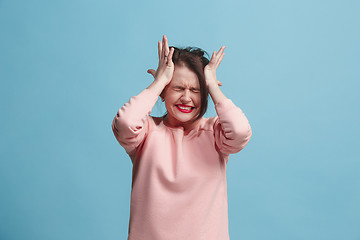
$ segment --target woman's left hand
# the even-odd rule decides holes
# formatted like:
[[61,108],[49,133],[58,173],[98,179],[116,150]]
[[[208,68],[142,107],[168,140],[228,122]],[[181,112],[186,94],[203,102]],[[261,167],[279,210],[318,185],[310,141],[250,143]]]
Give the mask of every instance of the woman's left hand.
[[222,84],[221,82],[217,80],[216,73],[216,71],[222,60],[225,54],[224,52],[225,48],[225,46],[222,46],[218,52],[214,51],[211,58],[209,63],[205,66],[204,72],[205,76],[205,80],[208,88],[211,86],[216,85],[222,86]]

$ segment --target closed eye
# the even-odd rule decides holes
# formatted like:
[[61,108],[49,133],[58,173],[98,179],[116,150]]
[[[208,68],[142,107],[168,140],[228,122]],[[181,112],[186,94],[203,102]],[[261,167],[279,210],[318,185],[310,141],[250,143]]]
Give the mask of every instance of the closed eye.
[[179,86],[175,86],[173,89],[176,91],[183,91],[184,89],[184,88]]
[[192,88],[191,91],[195,93],[200,93],[200,89]]

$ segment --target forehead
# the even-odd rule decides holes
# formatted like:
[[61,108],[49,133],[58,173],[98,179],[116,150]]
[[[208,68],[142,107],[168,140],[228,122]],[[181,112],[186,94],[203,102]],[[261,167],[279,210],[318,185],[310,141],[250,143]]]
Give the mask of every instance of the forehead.
[[196,74],[186,66],[181,65],[179,66],[175,66],[175,67],[172,80],[171,79],[170,85],[174,86],[175,85],[179,85],[189,87],[200,88],[200,86],[198,78]]

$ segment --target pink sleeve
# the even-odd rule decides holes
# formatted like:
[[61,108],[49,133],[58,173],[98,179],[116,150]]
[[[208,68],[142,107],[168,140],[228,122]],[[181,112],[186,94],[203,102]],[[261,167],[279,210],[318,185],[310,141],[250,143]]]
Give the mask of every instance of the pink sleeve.
[[158,95],[148,89],[146,89],[136,96],[130,98],[129,102],[125,103],[118,111],[112,122],[112,129],[117,140],[120,144],[125,149],[128,154],[132,153],[141,143],[144,139],[148,130],[149,126],[149,116],[153,107],[158,99]]
[[246,145],[249,141],[252,135],[251,127],[246,117],[240,108],[235,105],[230,99],[226,99],[214,105],[218,116],[214,124],[215,142],[220,151],[225,154],[229,154],[236,153],[242,150]]

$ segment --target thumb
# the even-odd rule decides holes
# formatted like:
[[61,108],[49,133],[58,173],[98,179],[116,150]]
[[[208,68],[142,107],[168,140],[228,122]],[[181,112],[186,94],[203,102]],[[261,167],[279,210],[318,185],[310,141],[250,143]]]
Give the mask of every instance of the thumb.
[[219,81],[217,81],[219,86],[222,86],[222,83]]
[[153,69],[148,69],[147,72],[148,73],[150,74],[155,78],[156,71]]

